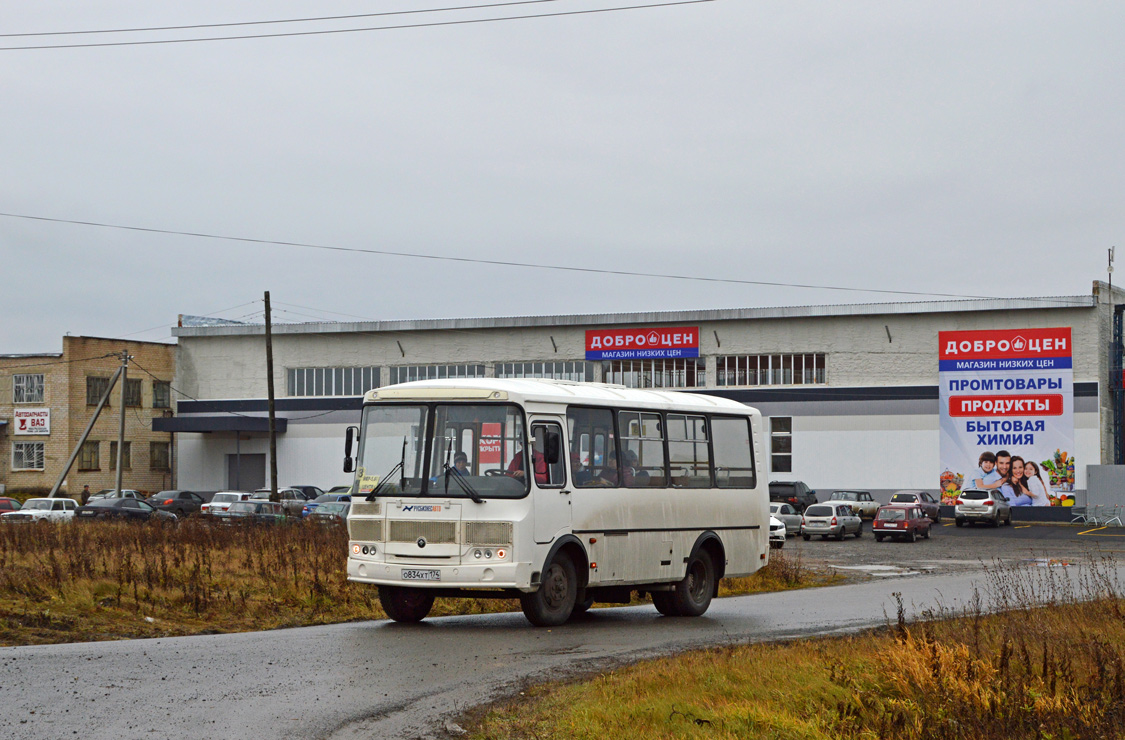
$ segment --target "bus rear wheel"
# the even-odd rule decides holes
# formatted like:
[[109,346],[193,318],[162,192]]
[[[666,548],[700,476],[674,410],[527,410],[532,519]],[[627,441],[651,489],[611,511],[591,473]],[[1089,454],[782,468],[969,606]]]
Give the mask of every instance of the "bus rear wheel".
[[660,613],[669,616],[699,616],[706,612],[714,593],[715,581],[714,565],[710,555],[706,550],[701,550],[689,561],[685,578],[676,584],[672,591],[652,592],[653,602]]
[[543,573],[539,588],[536,592],[520,595],[521,608],[525,616],[533,625],[541,627],[562,625],[568,620],[574,610],[577,594],[577,578],[576,571],[570,557],[563,553],[558,553]]
[[381,606],[391,619],[398,622],[411,623],[419,622],[427,616],[431,609],[434,602],[434,596],[425,590],[392,586],[380,586],[378,590]]

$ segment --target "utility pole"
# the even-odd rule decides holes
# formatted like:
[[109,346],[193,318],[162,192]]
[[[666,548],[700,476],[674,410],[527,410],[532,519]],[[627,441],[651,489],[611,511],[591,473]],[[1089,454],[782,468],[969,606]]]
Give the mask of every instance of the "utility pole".
[[120,495],[122,488],[122,466],[125,431],[126,398],[127,380],[127,368],[130,357],[127,350],[123,350],[121,355],[122,363],[121,372],[120,417],[118,443],[117,450],[115,483],[117,495]]
[[109,380],[106,388],[85,429],[78,441],[69,459],[49,495],[50,499],[56,497],[62,485],[73,466],[83,446],[87,440],[101,412],[108,401],[112,390],[116,382],[123,372],[120,366]]
[[265,309],[265,327],[267,370],[269,446],[270,462],[270,501],[280,501],[277,485],[277,461],[276,438],[274,381],[270,295],[269,291],[265,291],[264,297]]

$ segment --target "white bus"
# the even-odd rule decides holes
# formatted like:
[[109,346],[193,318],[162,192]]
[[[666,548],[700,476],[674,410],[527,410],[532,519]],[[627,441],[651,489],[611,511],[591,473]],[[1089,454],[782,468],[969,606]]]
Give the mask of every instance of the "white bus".
[[[589,383],[525,379],[454,379],[404,383],[367,392],[360,427],[347,429],[344,470],[355,473],[349,528],[348,580],[377,585],[382,606],[393,620],[408,622],[424,619],[437,596],[519,598],[525,616],[536,626],[558,625],[595,603],[628,603],[633,592],[649,593],[661,614],[694,617],[706,611],[722,577],[745,576],[767,564],[769,550],[768,480],[757,472],[761,419],[758,411],[733,401],[710,396]],[[358,431],[358,456],[352,457],[353,442]]]

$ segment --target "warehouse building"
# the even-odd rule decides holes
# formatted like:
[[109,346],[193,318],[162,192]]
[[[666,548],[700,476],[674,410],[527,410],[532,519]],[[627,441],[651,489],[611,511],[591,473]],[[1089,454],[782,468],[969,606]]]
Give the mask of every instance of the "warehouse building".
[[[472,377],[543,377],[718,394],[759,408],[765,418],[768,459],[757,461],[773,480],[803,480],[814,488],[858,488],[880,492],[903,488],[938,489],[941,476],[972,474],[945,464],[946,428],[988,431],[973,439],[996,448],[1058,443],[1062,466],[1055,484],[1080,497],[1085,485],[1085,465],[1113,461],[1114,420],[1110,380],[1114,314],[1108,286],[1096,281],[1090,295],[641,313],[273,325],[279,484],[337,485],[351,482],[341,470],[343,429],[359,421],[360,395],[371,388],[418,379]],[[153,428],[175,434],[180,486],[199,489],[252,488],[267,483],[266,355],[264,325],[181,319],[174,389],[182,393],[175,419],[157,419]],[[1002,411],[962,423],[954,404],[973,404],[948,390],[984,384],[1036,384],[1025,372],[1017,380],[945,374],[967,368],[975,342],[980,350],[998,344],[1024,358],[1046,346],[1050,360],[1013,360],[1019,368],[1034,362],[1055,374],[1041,380],[1042,398],[979,397],[975,405],[1040,403],[1047,420],[1014,419]],[[973,360],[973,368],[1007,366],[1004,354]]]

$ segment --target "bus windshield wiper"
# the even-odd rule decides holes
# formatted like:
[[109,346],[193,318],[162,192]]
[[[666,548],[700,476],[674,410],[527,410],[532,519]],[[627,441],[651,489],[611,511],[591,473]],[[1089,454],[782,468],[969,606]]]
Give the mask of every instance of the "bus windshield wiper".
[[449,480],[452,478],[465,493],[474,503],[483,504],[484,500],[467,481],[463,480],[463,476],[447,463],[443,465],[445,480],[445,492],[448,493],[448,488]]
[[381,479],[373,491],[367,496],[366,500],[370,502],[376,497],[386,484],[396,472],[401,470],[402,474],[400,478],[400,492],[404,490],[405,482],[405,472],[404,468],[406,444],[406,438],[404,435],[402,451],[402,456],[399,462],[394,465]]

